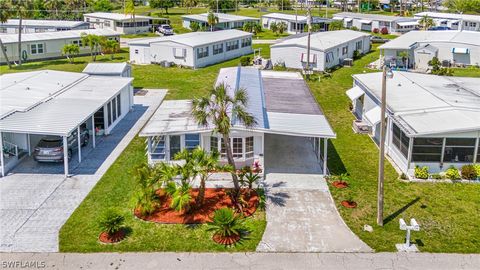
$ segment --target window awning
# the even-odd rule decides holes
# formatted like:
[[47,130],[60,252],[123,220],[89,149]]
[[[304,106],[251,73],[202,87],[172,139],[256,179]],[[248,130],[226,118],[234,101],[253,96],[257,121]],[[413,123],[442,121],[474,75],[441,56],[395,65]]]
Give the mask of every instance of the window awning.
[[337,17],[335,16],[331,19],[336,20],[343,20],[343,18],[341,17]]
[[370,20],[360,20],[359,22],[363,24],[370,24],[373,22]]
[[469,52],[470,52],[468,48],[452,48],[452,53],[463,54],[469,54]]
[[419,25],[419,23],[414,21],[411,21],[407,22],[398,22],[397,24],[401,26],[414,26]]
[[364,114],[364,119],[365,119],[373,126],[380,122],[381,118],[381,110],[380,106],[375,106],[375,107],[371,109]]
[[347,96],[352,100],[352,101],[359,98],[361,96],[365,94],[365,93],[360,87],[356,86],[346,91]]
[[459,20],[450,20],[449,22],[450,24],[454,24],[459,23]]
[[[316,63],[317,58],[316,55],[317,54],[310,54],[309,64],[310,63]],[[302,53],[301,58],[301,62],[302,62],[306,63],[307,61],[307,53]]]
[[350,22],[354,19],[352,18],[344,18],[344,21],[349,22]]

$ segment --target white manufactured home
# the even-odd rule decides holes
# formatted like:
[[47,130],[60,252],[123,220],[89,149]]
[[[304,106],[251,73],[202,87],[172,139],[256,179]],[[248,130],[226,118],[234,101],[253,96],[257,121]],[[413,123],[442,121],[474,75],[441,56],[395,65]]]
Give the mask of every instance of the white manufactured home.
[[[395,71],[393,77],[387,80],[387,110],[386,114],[387,130],[385,143],[387,153],[402,172],[412,175],[415,166],[428,166],[432,173],[439,172],[447,169],[452,165],[459,168],[464,164],[480,163],[480,87],[480,79],[476,78],[456,77],[446,77],[416,73]],[[356,117],[370,127],[372,137],[377,144],[380,140],[381,100],[381,82],[382,73],[354,74],[354,87],[346,92],[353,104],[353,111]]]
[[[230,137],[232,150],[235,161],[236,167],[251,166],[258,161],[263,167],[263,161],[274,159],[294,161],[298,156],[307,155],[316,155],[316,165],[322,168],[326,168],[328,139],[335,138],[335,134],[312,95],[301,74],[290,72],[263,71],[253,68],[232,67],[220,70],[216,83],[226,85],[228,94],[233,95],[236,90],[242,88],[247,92],[249,100],[246,110],[255,117],[257,124],[252,127],[247,128],[233,119]],[[184,149],[192,149],[199,146],[208,151],[218,151],[221,155],[221,162],[226,162],[226,151],[224,147],[222,136],[214,132],[212,126],[204,126],[198,125],[191,115],[191,100],[178,100],[163,102],[142,130],[139,135],[148,138],[147,156],[150,163],[172,161],[176,153]],[[270,166],[276,165],[265,161],[265,167],[268,171]],[[294,166],[289,166],[286,170],[295,171]],[[300,168],[308,164],[298,164],[294,165]],[[327,169],[322,169],[323,173],[327,173]]]
[[[302,15],[289,14],[279,13],[271,13],[262,15],[261,19],[262,27],[265,29],[270,29],[273,22],[274,23],[285,23],[287,27],[286,32],[292,34],[303,33],[307,28],[307,17]],[[316,24],[321,31],[328,31],[328,26],[331,21],[330,19],[312,16],[312,24]]]
[[[436,57],[447,66],[475,66],[480,64],[480,32],[470,31],[462,31],[446,30],[444,31],[413,31],[405,34],[380,46],[380,59],[387,65],[397,67],[426,70],[430,68],[428,62]],[[408,52],[408,58],[404,58],[402,52]]]
[[440,26],[447,27],[451,28],[451,30],[463,30],[476,31],[480,31],[480,15],[458,14],[451,13],[429,12],[421,12],[414,15],[415,18],[420,20],[422,18],[426,16],[433,19],[436,26]]
[[[42,155],[43,161],[64,162],[64,173],[68,177],[69,161],[73,154],[73,148],[78,152],[78,162],[82,160],[81,134],[88,130],[88,141],[95,147],[99,137],[110,134],[114,128],[127,114],[133,107],[133,93],[132,78],[93,76],[84,73],[80,73],[46,70],[0,75],[0,144],[2,151],[0,158],[0,167],[2,176],[25,159],[32,159],[35,153]],[[63,141],[62,146],[54,149],[44,150],[38,150],[37,144],[43,139],[48,137]],[[70,143],[78,137],[78,146]]]
[[[89,29],[89,24],[83,21],[52,20],[27,20],[23,19],[22,22],[22,33],[33,33],[52,32],[59,31],[76,30]],[[0,23],[0,34],[13,34],[18,33],[19,29],[19,19],[10,19],[5,22]]]
[[418,24],[417,19],[405,17],[390,16],[386,15],[372,14],[360,13],[344,12],[339,13],[335,13],[333,19],[335,20],[339,20],[343,21],[344,27],[348,28],[355,27],[359,30],[372,32],[377,30],[380,31],[384,28],[388,30],[388,33],[405,33],[414,30],[418,29]]
[[146,33],[152,31],[152,17],[146,16],[136,15],[134,20],[132,16],[119,13],[96,12],[94,13],[88,13],[84,14],[84,21],[89,23],[92,28],[99,29],[109,29],[117,32],[121,34],[127,34]]
[[[342,64],[344,59],[353,59],[354,51],[358,51],[359,55],[370,51],[370,34],[349,30],[340,30],[338,31],[332,31],[312,33],[310,39],[310,44],[311,48],[310,55],[310,68],[316,71],[323,71],[338,65]],[[306,33],[286,37],[271,46],[271,58],[273,64],[285,65],[286,68],[303,69],[307,67],[307,49],[308,37]]]
[[[250,22],[259,22],[258,18],[249,17],[245,16],[240,16],[231,14],[219,13],[213,13],[218,19],[218,23],[215,24],[214,29],[215,30],[237,29],[241,29],[245,23]],[[201,28],[209,29],[208,20],[208,13],[202,13],[204,14],[199,14],[183,15],[182,18],[183,23],[182,24],[184,28],[191,29],[190,26],[191,22],[197,22]]]
[[90,75],[107,76],[129,77],[133,77],[132,74],[131,65],[125,62],[121,63],[89,63],[82,72]]
[[226,30],[210,32],[197,32],[154,38],[147,38],[133,41],[129,43],[130,51],[130,62],[136,64],[146,64],[167,62],[194,68],[203,67],[252,53],[252,34],[238,30],[233,29],[231,30]]
[[[82,34],[92,34],[105,37],[109,39],[114,39],[119,41],[119,34],[111,30],[105,29],[88,29],[86,30],[77,30],[53,32],[34,33],[24,34],[22,36],[22,44],[21,53],[22,61],[32,61],[50,59],[62,57],[62,48],[68,44],[77,44],[80,48],[80,55],[85,55],[90,53],[89,47],[83,46],[81,39]],[[1,39],[4,45],[9,61],[17,61],[19,57],[18,52],[18,34],[10,34],[6,35],[2,35]],[[0,54],[0,63],[6,63],[6,60],[3,54]]]

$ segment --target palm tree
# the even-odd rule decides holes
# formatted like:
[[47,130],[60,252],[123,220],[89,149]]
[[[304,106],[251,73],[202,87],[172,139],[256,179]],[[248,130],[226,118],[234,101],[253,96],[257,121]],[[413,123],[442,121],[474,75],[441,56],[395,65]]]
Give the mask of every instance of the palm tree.
[[287,24],[285,22],[281,22],[277,24],[277,30],[279,34],[283,34],[286,29],[287,31]]
[[[209,91],[209,96],[196,99],[193,99],[191,111],[192,115],[198,124],[207,127],[210,122],[213,127],[213,132],[222,135],[224,145],[228,162],[232,168],[235,168],[235,162],[233,156],[230,139],[230,130],[232,126],[232,122],[231,117],[234,117],[237,124],[243,124],[247,129],[257,124],[256,119],[250,114],[246,110],[248,102],[248,96],[246,90],[242,88],[235,90],[233,96],[228,95],[227,90],[228,86],[224,84],[220,84]],[[234,186],[236,191],[240,192],[240,185],[236,174],[233,169],[231,173]]]
[[424,15],[419,21],[419,22],[422,26],[423,30],[427,30],[431,27],[435,26],[435,24],[434,20],[427,15]]
[[253,31],[254,35],[256,35],[262,31],[262,26],[258,23],[254,23],[252,29],[252,33]]
[[21,65],[22,63],[21,47],[22,23],[24,18],[28,18],[32,16],[33,14],[33,1],[31,0],[10,0],[12,15],[16,16],[19,20],[18,31],[18,64]]
[[[213,217],[212,222],[208,222],[208,230],[214,232],[214,236],[221,238],[219,240],[223,242],[224,240],[226,245],[232,244],[236,241],[240,240],[241,237],[247,230],[244,224],[245,219],[239,214],[236,214],[234,210],[230,208],[222,208],[215,211]],[[230,240],[234,242],[226,242],[230,239]]]
[[89,47],[92,60],[92,61],[96,61],[96,56],[100,48],[100,46],[102,39],[101,37],[97,35],[91,34],[82,33],[81,36],[82,43],[84,47],[87,46]]
[[218,25],[219,20],[218,16],[216,16],[213,12],[209,12],[207,18],[207,22],[210,27],[210,29],[212,32],[214,27],[217,23]]
[[80,49],[78,45],[74,44],[67,44],[62,47],[62,54],[66,56],[70,63],[73,63],[74,61],[75,56],[76,56],[80,53]]
[[184,5],[187,9],[187,13],[191,13],[191,8],[197,6],[198,2],[197,0],[184,0],[183,3]]
[[254,23],[249,21],[245,23],[244,22],[243,28],[242,30],[246,32],[251,32],[253,31],[253,27]]
[[276,22],[272,22],[271,24],[270,22],[270,30],[275,34],[279,33],[278,32],[278,27]]
[[135,207],[143,216],[148,215],[154,212],[158,205],[159,200],[156,192],[158,181],[155,171],[148,164],[144,163],[137,166],[134,171],[134,178],[138,187],[138,191],[134,194]]
[[134,0],[126,0],[124,8],[124,14],[126,15],[130,15],[131,18],[133,22],[134,26],[134,32],[137,33],[136,25],[135,12],[135,4]]
[[[12,15],[10,10],[11,6],[10,6],[9,2],[5,1],[1,1],[0,4],[0,23],[4,23],[8,21],[8,20],[11,16]],[[5,46],[4,45],[1,39],[0,40],[0,48],[2,51],[2,53],[5,58],[7,64],[9,68],[11,68],[11,64],[8,58],[8,57]]]
[[45,8],[47,8],[49,10],[55,10],[55,17],[58,18],[58,10],[61,9],[64,3],[64,1],[62,0],[46,0],[45,3]]
[[114,58],[114,54],[118,52],[120,47],[118,42],[115,40],[113,40],[105,39],[102,43],[101,45],[104,52],[110,54],[112,61]]
[[169,182],[166,187],[166,193],[170,195],[172,199],[172,201],[170,207],[176,211],[181,212],[179,211],[185,210],[186,213],[190,210],[190,206],[191,194],[190,195],[191,188],[190,184],[187,182],[181,183],[183,184],[178,185],[174,182]]

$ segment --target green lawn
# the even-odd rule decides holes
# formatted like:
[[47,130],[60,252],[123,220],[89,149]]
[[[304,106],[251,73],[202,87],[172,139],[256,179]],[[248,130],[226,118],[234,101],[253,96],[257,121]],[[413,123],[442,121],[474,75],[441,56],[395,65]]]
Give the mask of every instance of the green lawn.
[[[253,217],[247,219],[246,225],[252,233],[242,243],[230,248],[214,243],[211,239],[213,233],[207,231],[207,225],[189,226],[174,224],[158,224],[142,221],[134,217],[132,212],[133,206],[131,201],[133,192],[136,188],[131,172],[134,166],[146,161],[144,138],[136,137],[110,168],[68,220],[61,230],[59,238],[61,252],[111,252],[144,251],[183,251],[187,252],[238,251],[254,251],[262,237],[266,224],[264,211],[257,211]],[[100,244],[97,240],[100,231],[96,223],[102,211],[111,207],[118,209],[126,218],[126,224],[131,231],[130,235],[121,243],[114,245],[108,245]]]
[[466,68],[453,68],[454,74],[453,74],[454,76],[467,77],[480,77],[480,68],[478,67],[468,67]]
[[[412,232],[412,239],[418,243],[421,251],[430,252],[480,253],[480,230],[478,230],[480,207],[480,185],[468,184],[447,184],[405,183],[397,179],[398,175],[389,162],[386,167],[385,192],[385,224],[383,228],[376,226],[376,200],[378,160],[378,149],[370,138],[366,135],[359,135],[352,132],[353,115],[348,110],[350,101],[344,92],[353,86],[351,75],[357,73],[369,72],[364,66],[377,59],[379,54],[378,49],[356,62],[352,68],[342,68],[334,72],[332,79],[324,79],[320,82],[313,82],[309,83],[312,90],[337,134],[337,138],[331,141],[329,148],[329,159],[328,166],[333,174],[340,174],[346,172],[350,174],[349,188],[342,190],[331,188],[332,193],[341,215],[348,225],[360,238],[377,251],[395,251],[394,244],[404,242],[405,232],[399,230],[398,218],[408,219],[415,218],[421,226],[420,232]],[[358,202],[359,207],[353,210],[342,207],[340,201],[351,198]],[[361,228],[366,224],[372,225],[374,229],[373,233],[365,232]]]

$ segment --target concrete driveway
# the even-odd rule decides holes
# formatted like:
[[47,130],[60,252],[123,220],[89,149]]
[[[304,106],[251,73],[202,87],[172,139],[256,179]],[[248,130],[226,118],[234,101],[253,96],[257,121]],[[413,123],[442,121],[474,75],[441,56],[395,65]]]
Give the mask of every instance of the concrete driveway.
[[265,162],[266,178],[264,182],[267,198],[267,227],[257,251],[264,252],[370,252],[373,250],[359,239],[346,225],[338,213],[325,180],[321,175],[322,171],[311,144],[307,138],[273,135],[265,135]]
[[167,91],[159,90],[153,90],[148,92],[146,96],[134,96],[134,109],[116,126],[111,135],[102,138],[95,149],[91,148],[84,152],[83,162],[79,163],[72,157],[70,171],[73,175],[69,178],[63,178],[63,164],[37,164],[31,160],[24,161],[8,175],[0,180],[0,252],[55,252],[59,251],[58,240],[58,233],[62,226],[102,176],[135,136],[151,115],[157,109],[165,95]]

